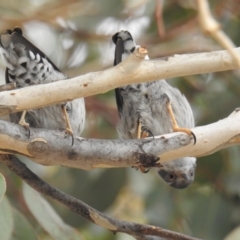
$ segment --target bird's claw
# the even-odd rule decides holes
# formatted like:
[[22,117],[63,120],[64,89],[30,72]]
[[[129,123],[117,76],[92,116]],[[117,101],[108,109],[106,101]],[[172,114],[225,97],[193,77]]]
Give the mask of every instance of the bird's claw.
[[145,168],[141,165],[140,165],[136,167],[135,167],[137,171],[138,169],[143,173],[148,173],[150,169],[151,168]]
[[141,169],[139,170],[143,173],[145,173],[149,172],[150,168],[153,167],[160,167],[161,165],[160,163],[156,163],[158,162],[160,158],[152,154],[144,153],[136,153],[136,160],[135,162],[137,165],[136,169]]
[[70,135],[72,139],[72,147],[74,143],[74,137],[72,129],[68,128],[65,129],[65,134]]
[[196,137],[194,133],[189,129],[187,128],[183,128],[179,127],[174,115],[170,101],[169,97],[168,99],[167,104],[167,110],[169,114],[172,121],[173,127],[173,132],[184,132],[190,136],[193,136],[194,140],[194,146],[196,143]]
[[142,127],[141,132],[141,138],[145,138],[152,137],[154,138],[154,136],[150,130],[144,127]]
[[196,136],[191,130],[191,136],[193,136],[194,142],[194,146],[196,143]]
[[27,112],[25,111],[23,111],[21,115],[21,117],[18,123],[20,125],[24,127],[28,132],[28,138],[30,138],[30,128],[29,124],[25,121],[25,117]]
[[190,129],[186,128],[175,127],[173,130],[173,132],[183,132],[190,136],[192,136],[194,140],[194,146],[196,143],[196,136],[195,135]]
[[21,119],[18,124],[24,127],[28,132],[28,138],[30,138],[30,132],[31,134],[30,129],[30,128],[29,124],[24,120],[26,119]]

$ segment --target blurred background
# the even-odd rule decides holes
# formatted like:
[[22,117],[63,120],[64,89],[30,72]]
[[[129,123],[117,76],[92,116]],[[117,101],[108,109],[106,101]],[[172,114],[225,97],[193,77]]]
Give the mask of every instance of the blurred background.
[[[0,32],[19,26],[23,29],[24,35],[28,39],[40,49],[65,73],[70,77],[101,70],[111,67],[113,63],[114,49],[111,37],[114,33],[120,30],[129,30],[137,43],[147,48],[150,58],[158,58],[175,54],[179,54],[214,51],[222,49],[211,37],[204,35],[198,23],[195,1],[185,0],[114,0],[0,0]],[[44,167],[28,162],[33,170],[46,181],[57,188],[82,200],[96,209],[119,219],[151,224],[200,238],[213,240],[226,239],[234,239],[226,236],[234,231],[239,234],[236,239],[240,239],[240,151],[239,147],[232,147],[220,151],[212,155],[198,159],[195,182],[188,188],[183,190],[177,190],[169,187],[162,181],[154,168],[147,175],[133,169],[98,169],[90,172],[62,167]],[[186,96],[190,102],[193,109],[196,121],[196,125],[200,126],[214,122],[226,117],[239,105],[240,86],[239,70],[169,79],[169,82],[180,89]],[[115,102],[114,91],[86,98],[87,116],[87,122],[83,137],[92,138],[113,139],[118,137],[115,128],[119,119]],[[38,239],[53,239],[31,212],[23,197],[21,180],[1,164],[0,171],[7,180],[7,196],[9,204],[25,219]],[[240,45],[240,0],[209,0],[212,13],[227,35],[232,39],[236,46]],[[134,239],[124,234],[113,234],[106,230],[94,225],[56,202],[47,199],[66,224],[71,226],[81,233],[85,239]],[[0,82],[4,84],[4,63],[0,59]],[[10,239],[22,239],[16,236]]]

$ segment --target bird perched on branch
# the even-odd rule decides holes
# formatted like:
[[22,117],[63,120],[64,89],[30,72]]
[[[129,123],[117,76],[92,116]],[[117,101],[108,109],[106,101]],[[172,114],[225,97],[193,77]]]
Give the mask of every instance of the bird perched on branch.
[[[183,132],[193,136],[195,142],[196,140],[195,136],[190,129],[194,127],[194,119],[192,110],[186,98],[181,94],[179,90],[169,85],[166,80],[159,80],[157,81],[128,85],[115,89],[116,100],[120,118],[120,122],[117,127],[118,132],[121,138],[126,139],[142,138],[160,135],[178,131]],[[195,173],[196,163],[196,158],[192,157],[186,157],[162,163],[158,171],[159,175],[171,186],[177,188],[185,188],[193,182]],[[114,65],[118,64],[124,59],[134,52],[137,47],[131,35],[128,31],[121,31],[113,35],[112,39],[116,46],[115,51],[115,56]],[[143,166],[139,165],[141,171],[146,172]]]
[[[62,80],[66,79],[66,85],[67,83],[67,78],[44,53],[22,36],[22,31],[18,26],[12,30],[8,30],[0,35],[0,51],[2,56],[6,63],[7,68],[5,73],[6,83],[16,83],[16,87],[19,88],[27,87],[33,85],[50,83],[58,80]],[[29,130],[29,127],[52,129],[53,130],[61,130],[65,129],[66,133],[70,134],[73,141],[73,135],[79,136],[84,127],[85,119],[85,105],[84,98],[80,98],[69,102],[53,105],[38,109],[28,110],[21,113],[16,113],[10,114],[10,120],[15,123],[19,123]]]

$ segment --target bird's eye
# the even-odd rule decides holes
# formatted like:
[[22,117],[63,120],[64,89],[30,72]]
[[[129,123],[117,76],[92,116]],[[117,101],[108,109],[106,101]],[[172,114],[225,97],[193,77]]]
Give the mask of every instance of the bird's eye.
[[173,173],[169,173],[166,180],[168,182],[174,182],[176,178],[176,175]]

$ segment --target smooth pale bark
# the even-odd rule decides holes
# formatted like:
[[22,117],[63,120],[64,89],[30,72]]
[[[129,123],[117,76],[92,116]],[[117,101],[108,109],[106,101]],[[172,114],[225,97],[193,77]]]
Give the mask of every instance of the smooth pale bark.
[[[19,111],[43,107],[49,105],[74,99],[107,92],[117,87],[133,83],[144,82],[162,79],[166,79],[175,77],[221,71],[229,70],[237,68],[237,63],[232,58],[230,54],[226,51],[218,51],[206,53],[189,54],[181,55],[175,55],[164,59],[146,60],[144,58],[147,53],[147,50],[143,48],[138,48],[133,54],[119,65],[102,71],[90,73],[67,80],[63,80],[52,83],[28,87],[16,90],[0,92],[0,116]],[[240,53],[240,48],[235,49],[239,55]]]
[[193,156],[198,157],[211,154],[223,148],[239,144],[240,142],[240,110],[236,109],[230,116],[217,122],[205,126],[197,127],[192,129],[198,141],[193,146],[193,139],[184,133],[173,133],[146,139],[134,140],[113,140],[93,139],[75,138],[73,147],[71,146],[72,140],[70,136],[66,135],[62,132],[42,129],[31,129],[31,137],[28,139],[28,132],[21,126],[0,120],[0,149],[1,153],[8,153],[25,155],[30,158],[35,162],[44,165],[58,165],[89,170],[96,168],[126,167],[137,166],[137,162],[144,158],[144,161],[157,161],[160,157],[160,163],[166,161],[179,158],[186,156]]

